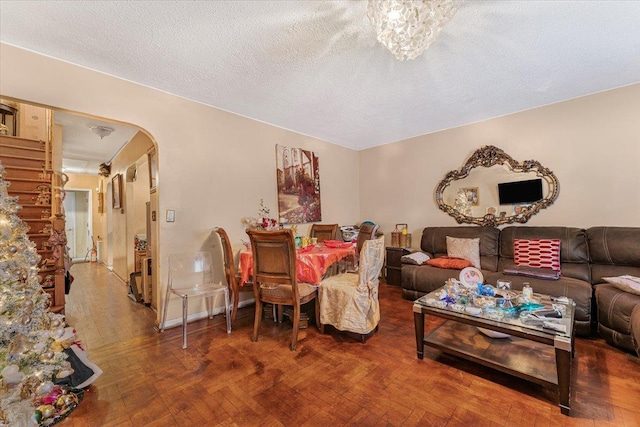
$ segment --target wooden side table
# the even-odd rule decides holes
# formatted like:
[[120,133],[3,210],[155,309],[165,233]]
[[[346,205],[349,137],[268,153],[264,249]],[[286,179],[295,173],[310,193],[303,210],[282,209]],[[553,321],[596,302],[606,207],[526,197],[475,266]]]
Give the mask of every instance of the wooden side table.
[[401,285],[401,257],[405,255],[412,253],[408,248],[394,247],[386,247],[386,283],[389,284],[399,286]]

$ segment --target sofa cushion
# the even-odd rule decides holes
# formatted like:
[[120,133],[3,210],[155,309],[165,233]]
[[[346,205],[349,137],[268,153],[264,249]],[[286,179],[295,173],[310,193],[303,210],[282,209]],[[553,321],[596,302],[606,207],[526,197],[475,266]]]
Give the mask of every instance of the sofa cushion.
[[446,256],[434,258],[428,260],[427,264],[431,266],[444,269],[448,269],[461,270],[467,267],[472,266],[472,264],[469,260],[461,258],[457,258]]
[[586,230],[589,248],[589,253],[592,265],[591,268],[592,284],[604,283],[604,277],[612,277],[626,275],[630,275],[640,277],[640,227],[593,227]]
[[561,243],[559,239],[514,239],[513,243],[514,247],[514,261],[516,266],[524,266],[540,268],[546,268],[560,272],[560,247]]
[[446,236],[469,239],[480,238],[480,262],[482,270],[497,271],[498,265],[498,254],[500,230],[494,227],[462,226],[452,226],[450,227],[426,227],[423,231],[421,241],[421,250],[428,253],[434,257],[443,256],[447,255],[447,249]]
[[585,230],[577,228],[556,226],[542,227],[509,226],[501,230],[500,237],[500,256],[498,270],[502,271],[506,268],[515,266],[514,258],[513,245],[514,239],[560,239],[561,245],[560,257],[561,267],[563,277],[570,277],[590,282],[590,277],[589,260],[586,235]]
[[470,261],[472,266],[479,269],[480,265],[479,238],[468,239],[446,236],[447,250],[447,257],[461,258]]
[[401,276],[402,278],[403,297],[414,300],[423,295],[442,287],[449,278],[458,278],[460,274],[460,270],[448,269],[434,267],[427,264],[422,266],[407,264],[402,264]]

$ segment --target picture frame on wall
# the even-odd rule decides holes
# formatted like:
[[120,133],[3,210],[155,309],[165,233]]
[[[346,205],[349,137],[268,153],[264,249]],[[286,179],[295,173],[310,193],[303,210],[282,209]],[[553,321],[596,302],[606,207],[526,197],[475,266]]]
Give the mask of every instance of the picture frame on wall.
[[112,179],[112,205],[113,209],[122,209],[122,174],[116,174]]
[[104,200],[104,193],[100,192],[97,193],[98,207],[98,213],[102,214],[105,213]]
[[321,203],[319,161],[317,153],[301,148],[276,145],[276,174],[278,193],[278,222],[285,224],[301,224],[321,221]]
[[479,188],[477,187],[471,187],[469,188],[462,188],[466,196],[467,200],[471,206],[478,206],[479,204]]

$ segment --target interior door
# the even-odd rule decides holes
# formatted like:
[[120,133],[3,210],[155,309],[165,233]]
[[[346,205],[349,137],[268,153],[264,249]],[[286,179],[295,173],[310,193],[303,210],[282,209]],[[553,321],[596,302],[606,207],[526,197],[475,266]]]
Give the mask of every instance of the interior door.
[[85,190],[67,190],[65,198],[63,202],[66,218],[66,225],[67,245],[69,249],[69,255],[73,261],[89,261],[90,251],[92,247],[91,232],[90,224],[91,220],[90,192]]

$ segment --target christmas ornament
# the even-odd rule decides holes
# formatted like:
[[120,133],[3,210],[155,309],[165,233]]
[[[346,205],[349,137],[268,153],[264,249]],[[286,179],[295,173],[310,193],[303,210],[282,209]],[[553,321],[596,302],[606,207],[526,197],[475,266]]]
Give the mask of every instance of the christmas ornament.
[[9,356],[16,357],[26,352],[32,348],[32,344],[26,336],[22,335],[19,335],[14,338],[9,346]]
[[45,404],[38,407],[37,410],[41,412],[43,420],[51,417],[55,414],[56,410],[56,409],[53,405],[49,404]]
[[54,386],[53,382],[49,381],[46,381],[42,383],[36,388],[36,393],[41,396],[49,393],[53,390]]
[[77,396],[73,394],[62,394],[56,401],[56,407],[61,408],[78,402]]
[[50,352],[46,352],[41,355],[41,361],[45,362],[50,361],[54,356],[54,352],[52,351],[48,351]]
[[5,367],[2,371],[2,375],[4,383],[7,386],[21,382],[24,377],[23,373],[19,371],[19,367],[13,364]]

